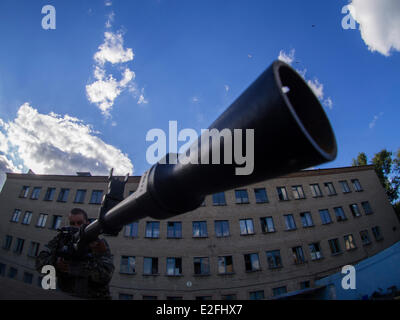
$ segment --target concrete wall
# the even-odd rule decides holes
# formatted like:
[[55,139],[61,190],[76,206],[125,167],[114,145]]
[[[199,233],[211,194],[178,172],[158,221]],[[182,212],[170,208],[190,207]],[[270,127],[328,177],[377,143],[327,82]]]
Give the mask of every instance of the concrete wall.
[[[134,299],[141,299],[145,296],[156,296],[160,299],[177,296],[187,299],[194,299],[199,296],[210,296],[214,299],[221,299],[222,295],[233,294],[239,299],[248,299],[253,291],[263,291],[265,298],[272,297],[274,288],[286,286],[288,292],[300,290],[300,282],[309,280],[312,287],[315,281],[338,271],[346,264],[355,264],[382,251],[400,240],[400,224],[372,167],[364,167],[306,171],[248,186],[249,204],[236,204],[234,189],[226,192],[227,206],[213,206],[211,195],[206,198],[206,205],[188,213],[160,223],[160,239],[150,239],[145,237],[146,222],[153,219],[142,219],[139,223],[139,236],[134,239],[124,237],[122,231],[117,238],[106,237],[113,252],[116,269],[111,284],[112,297],[117,299],[120,293],[131,294]],[[52,214],[62,215],[66,224],[69,210],[75,207],[81,207],[93,218],[98,216],[99,205],[88,204],[91,190],[107,190],[106,177],[37,176],[36,175],[9,175],[0,197],[0,244],[3,245],[5,235],[12,235],[15,241],[17,237],[26,239],[22,255],[15,254],[12,250],[6,251],[0,247],[0,263],[20,268],[20,280],[25,269],[33,271],[34,259],[26,255],[30,241],[37,241],[43,246],[57,233],[49,228]],[[60,203],[55,200],[48,202],[42,200],[48,186],[57,188],[56,197],[61,188],[71,188],[68,203]],[[181,276],[166,276],[166,261],[167,257],[182,257],[183,271]],[[16,208],[34,212],[30,226],[10,222],[11,215]],[[194,274],[193,257],[210,257],[210,274],[199,276]],[[159,274],[148,276],[143,274],[143,257],[159,257]],[[120,274],[120,260],[123,255],[136,257],[136,274]],[[24,199],[18,198],[23,185],[43,187],[39,200]],[[232,255],[234,274],[218,274],[218,256]],[[245,270],[244,256],[248,253],[258,253],[261,267],[260,271],[250,272]],[[180,221],[182,225],[182,239],[167,239],[167,221]],[[280,250],[283,268],[269,269],[265,251]],[[208,238],[192,238],[192,221],[207,221]],[[214,226],[215,220],[229,220],[230,236],[226,238],[216,238]],[[253,219],[255,233],[251,235],[240,235],[239,219]],[[276,233],[262,233],[260,217],[273,216]],[[324,258],[316,261],[311,260],[308,244],[319,241]],[[261,204],[256,203],[253,188],[266,187],[270,202]],[[294,264],[291,247],[302,246],[307,261],[302,264]],[[303,229],[299,213],[310,210],[314,223],[313,227]],[[294,214],[297,230],[286,231],[284,214]],[[73,204],[76,189],[87,189],[85,204]],[[50,218],[45,229],[35,227],[39,213],[48,213]],[[343,236],[353,234],[357,248],[346,252]],[[328,241],[338,237],[342,252],[336,255],[331,254]],[[333,222],[323,226],[318,209],[329,209]],[[295,185],[302,185],[306,198],[295,201],[291,188]],[[277,186],[286,186],[290,201],[279,201],[276,190]],[[346,221],[337,222],[333,208],[342,205],[347,217]],[[321,198],[312,198],[310,184],[318,183],[323,193]],[[366,246],[362,246],[359,231],[367,229],[372,243]],[[139,177],[131,177],[126,188],[126,195],[137,188]],[[353,203],[358,203],[362,213],[361,217],[353,217],[348,206]],[[375,226],[379,226],[383,235],[383,240],[375,241],[370,229]],[[324,182],[332,182],[337,192],[335,196],[328,196],[324,186]],[[369,201],[373,211],[372,215],[365,215],[361,206],[361,201]],[[340,180],[347,180],[352,192],[344,194],[339,185]],[[355,192],[350,179],[359,179],[363,192]]]

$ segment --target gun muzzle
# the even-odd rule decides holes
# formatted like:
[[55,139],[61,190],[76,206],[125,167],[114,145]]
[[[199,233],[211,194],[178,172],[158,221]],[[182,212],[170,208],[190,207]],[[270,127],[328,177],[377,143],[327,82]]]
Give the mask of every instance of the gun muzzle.
[[[159,162],[143,175],[137,191],[108,212],[103,219],[106,223],[112,225],[124,225],[148,216],[157,219],[164,219],[193,210],[200,206],[205,196],[284,175],[334,160],[337,154],[337,146],[334,133],[327,117],[318,99],[302,77],[290,66],[280,61],[276,61],[207,129],[218,132],[223,139],[217,139],[213,136],[203,134],[188,150],[181,159],[174,163],[175,155],[168,155],[166,165]],[[243,152],[250,153],[251,169],[248,174],[241,174],[239,170],[246,171],[244,167],[250,164],[243,164]],[[100,230],[95,220],[85,231]],[[221,164],[213,164],[214,157],[219,154]],[[225,153],[229,156],[226,162]]]

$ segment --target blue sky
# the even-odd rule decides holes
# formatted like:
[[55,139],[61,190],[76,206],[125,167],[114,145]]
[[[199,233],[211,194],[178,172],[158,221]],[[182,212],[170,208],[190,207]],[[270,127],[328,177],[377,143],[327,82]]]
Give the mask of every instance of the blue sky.
[[[371,0],[353,0],[357,30],[342,29],[342,8],[350,1],[247,1],[121,0],[77,1],[1,0],[0,5],[0,157],[2,171],[26,172],[30,167],[37,173],[73,174],[88,170],[103,175],[111,165],[122,173],[134,167],[134,175],[140,175],[151,166],[146,161],[146,149],[152,144],[146,141],[146,133],[153,128],[160,128],[168,132],[168,121],[178,120],[178,129],[192,128],[198,131],[209,126],[279,55],[292,57],[292,66],[299,70],[311,84],[316,84],[337,137],[339,152],[336,160],[320,168],[347,166],[360,151],[370,156],[384,148],[395,151],[400,147],[398,129],[400,92],[398,79],[400,68],[400,7],[396,0],[381,0],[378,10]],[[49,4],[56,8],[56,30],[42,29],[42,7]],[[89,94],[88,88],[97,82],[108,83],[116,94],[100,108],[102,91]],[[105,32],[112,39],[107,44]]]

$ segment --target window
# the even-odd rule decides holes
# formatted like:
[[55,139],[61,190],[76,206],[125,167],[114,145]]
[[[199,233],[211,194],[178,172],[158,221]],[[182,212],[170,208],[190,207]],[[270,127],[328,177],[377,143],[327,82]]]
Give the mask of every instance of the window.
[[62,220],[62,216],[54,215],[53,214],[53,219],[52,223],[51,228],[52,229],[56,230],[60,228]]
[[225,220],[221,221],[215,221],[215,231],[216,237],[226,237],[230,236],[229,223],[229,221]]
[[158,274],[158,258],[154,258],[146,257],[144,259],[144,274],[147,275],[154,275]]
[[347,220],[347,218],[342,207],[335,207],[334,210],[336,217],[337,221],[340,222],[338,221],[343,221]]
[[212,296],[196,296],[195,300],[212,300]]
[[287,293],[287,290],[286,286],[282,286],[284,287],[273,288],[273,296],[277,296],[282,295]]
[[268,265],[270,269],[273,269],[283,267],[280,252],[280,250],[274,250],[272,251],[267,251],[266,253]]
[[214,206],[225,206],[226,204],[225,193],[223,192],[215,194],[212,195],[213,203]]
[[323,210],[319,210],[319,211],[321,218],[322,224],[328,224],[332,223],[332,220],[328,209],[321,209]]
[[0,264],[0,276],[4,277],[5,276],[6,266],[5,264],[1,263]]
[[254,189],[256,201],[256,203],[265,203],[269,202],[269,201],[266,190],[265,188],[257,188],[255,189]]
[[26,198],[28,197],[29,189],[31,187],[27,186],[23,186],[20,193],[20,197],[22,198]]
[[326,189],[328,195],[330,196],[337,195],[336,191],[332,182],[326,182],[328,183],[324,183],[324,185]]
[[303,212],[305,213],[300,213],[301,221],[304,228],[309,227],[310,227],[314,226],[311,214],[310,212]]
[[77,190],[76,193],[74,201],[74,203],[84,203],[86,192],[86,190],[80,189],[81,190]]
[[279,200],[284,201],[285,201],[289,200],[287,192],[285,187],[277,187],[278,196]]
[[294,216],[291,214],[287,215],[285,215],[286,230],[295,230],[296,228],[295,219],[294,221]]
[[250,254],[245,254],[244,257],[245,264],[245,268],[247,272],[253,271],[257,271],[261,269],[259,259],[259,257],[257,253],[254,253]]
[[15,279],[17,277],[18,271],[16,268],[10,267],[8,273],[8,277],[12,279]]
[[360,192],[364,190],[363,189],[358,179],[352,179],[351,181],[356,192]]
[[292,188],[293,194],[295,199],[304,199],[306,198],[302,187],[301,185],[297,186],[292,186]]
[[349,206],[354,217],[358,217],[361,216],[361,213],[357,204],[352,204]]
[[101,190],[93,190],[92,193],[91,198],[89,203],[92,204],[101,204],[103,195],[103,191]]
[[241,235],[247,235],[254,234],[254,229],[253,220],[251,219],[242,219],[244,220],[240,220],[240,229]]
[[249,296],[250,300],[262,300],[266,297],[264,297],[264,291],[262,290],[258,290],[260,291],[253,291],[249,293]]
[[295,265],[296,264],[301,264],[305,263],[305,258],[303,250],[301,246],[297,246],[292,248],[292,253]]
[[160,222],[147,222],[146,224],[146,228],[145,237],[148,238],[159,238],[160,230]]
[[156,300],[159,298],[156,296],[147,296],[143,295],[142,299],[145,300]]
[[60,191],[59,195],[57,199],[58,202],[67,202],[69,193],[70,190],[68,189],[62,188]]
[[45,201],[52,201],[54,198],[55,193],[56,189],[54,188],[48,188],[45,195],[44,200]]
[[236,294],[229,294],[225,295],[221,295],[221,300],[235,300],[237,299]]
[[182,258],[167,258],[167,275],[172,276],[178,276],[182,274]]
[[192,227],[193,230],[192,231],[193,237],[198,238],[203,238],[208,237],[207,224],[207,222],[205,221],[200,221],[196,222],[193,222]]
[[345,246],[346,250],[351,250],[356,248],[356,244],[355,244],[353,236],[351,234],[349,235],[344,236]]
[[372,230],[375,240],[378,241],[383,239],[383,237],[380,230],[379,226],[375,226],[377,227],[373,227]]
[[11,219],[11,222],[15,222],[15,223],[19,222],[19,219],[21,214],[21,210],[17,209],[15,209]]
[[36,227],[40,227],[43,228],[45,227],[48,215],[49,214],[40,214],[39,218],[37,222]]
[[312,195],[314,198],[319,197],[323,197],[323,195],[319,186],[319,184],[311,184],[310,186],[312,194]]
[[340,246],[339,241],[337,238],[335,239],[328,240],[328,241],[332,255],[335,255],[341,253],[341,249]]
[[23,219],[22,224],[27,225],[29,225],[31,222],[32,216],[32,212],[28,211],[26,211]]
[[371,243],[371,241],[369,235],[368,230],[364,230],[360,232],[360,235],[362,242],[363,245],[367,245]]
[[133,256],[121,256],[120,271],[120,273],[125,274],[135,274],[136,270],[135,265],[136,267],[136,258]]
[[260,220],[262,232],[266,233],[270,232],[274,232],[276,231],[274,225],[273,218],[271,217],[262,217],[264,218],[260,218]]
[[235,190],[236,202],[236,204],[245,204],[249,203],[248,193],[247,190],[243,189],[245,190]]
[[175,300],[175,301],[179,300],[183,300],[183,297],[181,296],[168,296],[167,295],[166,300]]
[[310,281],[303,281],[301,282],[300,283],[300,289],[303,290],[309,288],[310,288]]
[[129,294],[121,293],[119,293],[119,300],[133,300],[133,295]]
[[4,243],[3,245],[3,249],[6,250],[10,250],[12,242],[13,237],[9,235],[7,235],[6,234]]
[[33,275],[32,273],[24,272],[23,278],[23,282],[28,284],[32,284],[33,280]]
[[194,260],[194,274],[197,275],[209,275],[210,273],[210,267],[209,258],[207,257],[195,257]]
[[138,237],[138,222],[134,222],[125,226],[124,236],[127,237],[134,238]]
[[36,257],[38,256],[40,244],[36,242],[31,241],[30,246],[28,252],[28,256],[31,257]]
[[349,193],[351,192],[348,184],[347,181],[339,181],[339,182],[341,186],[343,194],[344,193]]
[[369,202],[367,201],[363,202],[361,204],[366,215],[369,215],[373,213],[372,209]]
[[14,249],[14,253],[21,254],[23,250],[24,245],[24,241],[26,240],[18,238],[17,237],[17,242]]
[[33,190],[31,195],[31,199],[35,200],[39,199],[40,191],[41,191],[41,187],[35,187]]
[[233,273],[233,263],[232,256],[220,256],[222,257],[218,257],[218,273],[221,274],[226,274]]
[[182,238],[182,223],[180,222],[168,222],[167,225],[167,238],[175,238],[177,239]]
[[318,260],[323,258],[319,243],[311,243],[313,244],[309,244],[309,248],[312,260]]

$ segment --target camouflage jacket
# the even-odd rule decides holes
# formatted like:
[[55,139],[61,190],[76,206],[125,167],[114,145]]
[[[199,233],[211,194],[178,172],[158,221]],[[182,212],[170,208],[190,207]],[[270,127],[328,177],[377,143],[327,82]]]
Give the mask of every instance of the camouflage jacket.
[[87,256],[83,259],[79,261],[68,261],[69,269],[68,273],[62,271],[57,268],[57,249],[61,238],[59,234],[45,246],[46,249],[40,252],[36,260],[36,270],[40,273],[44,265],[53,265],[56,269],[57,285],[59,289],[71,295],[82,298],[91,299],[111,299],[109,288],[109,282],[111,281],[114,270],[113,258],[108,244],[104,238],[99,240],[105,243],[107,250],[103,253],[95,253],[90,250]]

